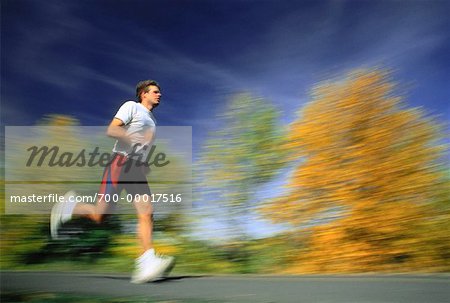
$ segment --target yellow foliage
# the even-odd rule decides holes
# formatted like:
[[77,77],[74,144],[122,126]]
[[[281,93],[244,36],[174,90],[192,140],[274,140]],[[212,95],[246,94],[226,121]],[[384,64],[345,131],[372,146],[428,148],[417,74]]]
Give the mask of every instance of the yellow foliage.
[[[437,266],[443,262],[442,255],[431,248],[430,237],[445,238],[448,246],[448,230],[433,229],[433,234],[426,233],[425,225],[433,226],[437,221],[432,205],[436,200],[436,192],[442,191],[440,158],[444,149],[437,143],[440,138],[440,127],[418,109],[405,109],[399,96],[395,95],[395,84],[391,81],[389,73],[376,70],[359,70],[348,75],[344,80],[326,83],[316,87],[312,93],[312,101],[305,106],[291,126],[288,141],[283,148],[290,150],[291,160],[300,160],[286,185],[287,193],[268,204],[263,210],[273,221],[287,223],[300,227],[313,226],[311,237],[306,249],[301,251],[290,272],[356,272],[360,271],[420,269]],[[319,220],[332,216],[338,218],[323,224]]]

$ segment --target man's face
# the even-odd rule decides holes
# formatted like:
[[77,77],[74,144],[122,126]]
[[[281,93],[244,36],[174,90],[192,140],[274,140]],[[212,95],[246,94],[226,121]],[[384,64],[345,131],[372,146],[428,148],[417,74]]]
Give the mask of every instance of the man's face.
[[161,94],[160,89],[156,86],[150,85],[147,92],[143,93],[142,97],[143,101],[144,99],[147,100],[155,107],[160,104],[159,103],[161,98]]

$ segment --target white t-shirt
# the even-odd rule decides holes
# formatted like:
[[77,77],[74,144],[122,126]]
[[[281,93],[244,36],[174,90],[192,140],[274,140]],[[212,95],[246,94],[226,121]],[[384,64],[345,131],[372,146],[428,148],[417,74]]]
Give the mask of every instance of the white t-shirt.
[[[149,111],[143,104],[133,101],[126,101],[119,109],[115,116],[117,118],[124,122],[127,135],[131,138],[132,146],[126,145],[117,140],[114,146],[113,152],[122,154],[142,161],[143,163],[145,161],[151,148],[153,142],[155,138],[156,128],[156,121],[151,111]],[[137,143],[141,144],[140,146],[136,146]],[[132,152],[134,153],[130,155],[131,151]],[[133,152],[133,146],[134,146],[134,152]]]

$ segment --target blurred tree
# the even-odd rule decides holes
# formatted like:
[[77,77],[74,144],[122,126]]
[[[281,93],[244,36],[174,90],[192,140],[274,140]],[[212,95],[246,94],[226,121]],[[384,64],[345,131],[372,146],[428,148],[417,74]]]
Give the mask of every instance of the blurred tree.
[[251,206],[250,202],[259,186],[272,179],[279,170],[280,166],[284,163],[283,153],[280,149],[283,141],[281,130],[277,123],[278,114],[274,107],[267,101],[253,98],[247,94],[235,96],[227,106],[225,113],[219,116],[219,120],[222,124],[222,128],[211,135],[212,139],[207,140],[202,157],[197,164],[197,172],[200,176],[200,188],[201,194],[209,204],[212,200],[216,203],[218,220],[225,221],[228,234],[238,251],[236,253],[243,266],[243,271],[246,271],[246,260],[248,260],[248,251],[244,244],[247,239],[247,227],[248,215]]
[[[437,194],[442,196],[445,186],[442,181],[442,153],[444,149],[439,143],[441,136],[439,125],[417,108],[406,108],[402,106],[400,96],[395,95],[395,83],[391,80],[389,72],[375,70],[358,70],[349,74],[346,78],[338,81],[325,83],[314,88],[311,102],[306,105],[291,126],[288,141],[283,147],[291,152],[289,160],[296,160],[295,169],[288,182],[286,194],[270,202],[262,210],[276,222],[287,222],[311,234],[307,249],[300,252],[291,270],[295,272],[304,271],[312,272],[337,271],[403,270],[436,268],[447,257],[436,253],[449,245],[449,230],[433,228],[444,213],[448,216],[448,207],[437,212],[436,206]],[[438,249],[430,247],[437,244],[436,239],[447,242]]]
[[[107,219],[102,226],[93,229],[93,224],[82,218],[76,228],[71,222],[65,231],[72,236],[58,241],[49,240],[49,215],[52,204],[45,205],[40,209],[25,209],[35,207],[25,203],[19,211],[14,212],[14,208],[9,209],[14,213],[24,212],[20,215],[9,215],[6,207],[6,214],[2,214],[5,208],[4,193],[2,193],[2,205],[0,246],[2,251],[1,266],[8,267],[33,263],[41,263],[51,260],[73,259],[88,261],[93,261],[104,253],[110,244],[114,235],[121,229],[117,217]],[[89,145],[82,135],[81,137],[78,130],[79,123],[76,118],[64,115],[52,114],[44,117],[36,124],[40,127],[32,128],[35,132],[31,138],[11,143],[15,146],[7,146],[11,151],[15,151],[7,165],[11,165],[16,169],[11,169],[10,180],[22,181],[21,187],[14,188],[21,191],[14,194],[23,195],[58,193],[62,194],[73,187],[82,188],[88,186],[98,188],[98,184],[90,184],[71,182],[64,182],[69,174],[75,181],[84,180],[93,173],[82,168],[76,167],[66,168],[43,166],[39,168],[29,168],[24,165],[24,159],[27,159],[27,148],[33,145],[55,145],[73,151],[79,151]],[[48,181],[47,176],[51,176],[55,181],[60,175],[63,182],[56,184]],[[44,183],[36,183],[32,180],[40,180]],[[48,210],[47,214],[44,213],[45,206]],[[87,230],[94,230],[86,233]],[[102,176],[99,171],[98,176]]]
[[[44,193],[51,193],[64,194],[69,188],[78,191],[92,192],[98,189],[98,179],[102,172],[102,168],[98,165],[93,166],[86,165],[90,152],[96,147],[100,147],[99,153],[103,152],[105,143],[100,141],[99,137],[106,139],[103,128],[90,128],[90,134],[83,133],[78,120],[70,116],[54,114],[49,114],[40,119],[35,127],[17,127],[7,139],[6,167],[7,171],[6,179],[10,180],[29,181],[41,181],[42,183],[37,185],[32,182],[27,186],[20,187],[21,195],[28,195]],[[77,159],[80,152],[84,152],[85,164],[81,159]],[[111,142],[108,138],[108,153],[111,149]],[[80,165],[67,164],[73,161]],[[59,164],[52,166],[51,162]],[[24,207],[18,204],[17,208]],[[47,156],[45,150],[49,150]]]

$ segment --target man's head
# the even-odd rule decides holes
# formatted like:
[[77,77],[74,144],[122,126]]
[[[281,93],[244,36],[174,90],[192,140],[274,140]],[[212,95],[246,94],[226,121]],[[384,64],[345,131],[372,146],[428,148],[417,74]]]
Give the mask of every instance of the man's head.
[[161,96],[160,87],[158,83],[156,81],[152,80],[146,80],[138,83],[136,87],[136,96],[138,100],[138,102],[142,102],[144,100],[152,105],[153,108],[157,106],[159,104],[159,100]]

